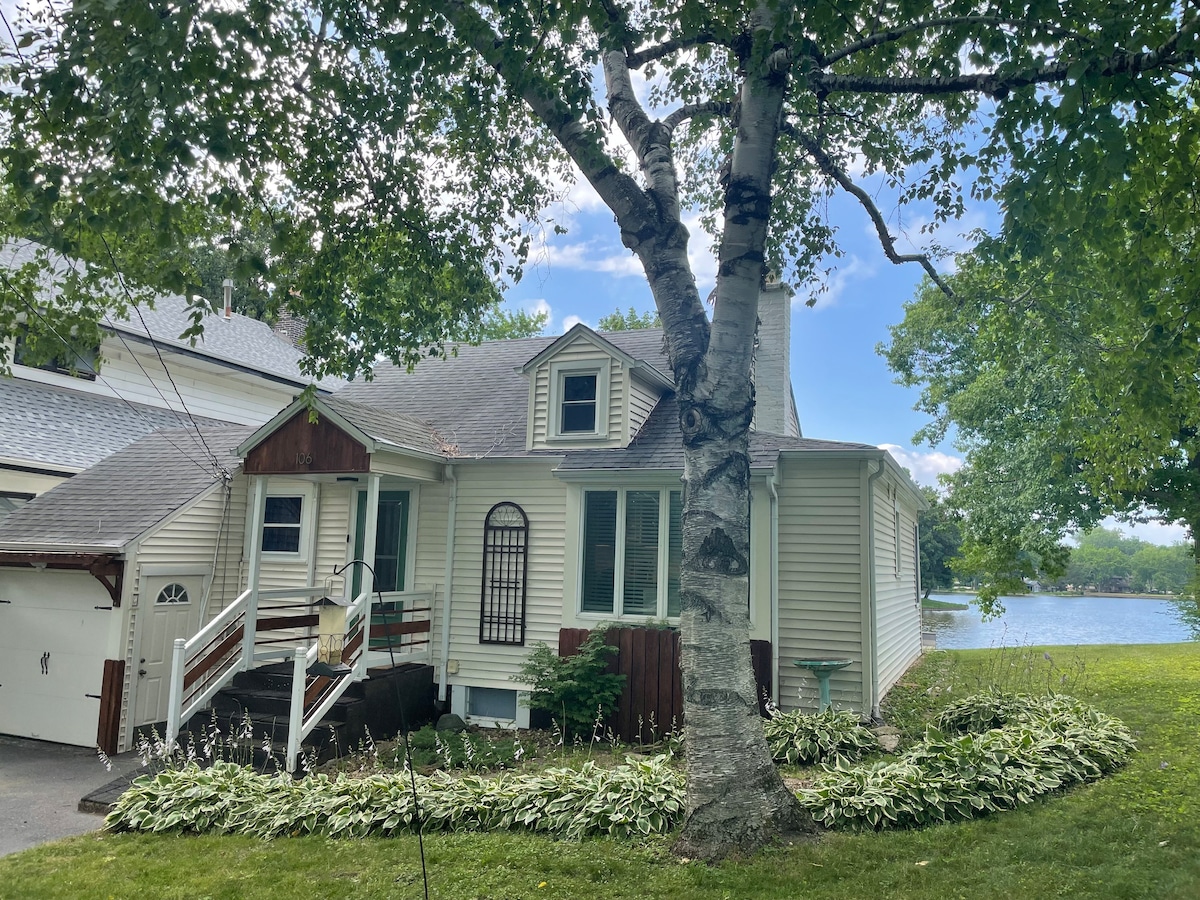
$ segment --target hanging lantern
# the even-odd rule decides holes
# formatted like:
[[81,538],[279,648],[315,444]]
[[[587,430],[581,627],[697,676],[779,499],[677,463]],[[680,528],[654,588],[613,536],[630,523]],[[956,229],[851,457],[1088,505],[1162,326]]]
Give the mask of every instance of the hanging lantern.
[[349,601],[343,596],[335,598],[330,596],[332,584],[327,579],[326,594],[315,604],[318,608],[318,650],[316,663],[308,670],[310,674],[336,677],[350,673],[352,669],[343,662],[343,654]]

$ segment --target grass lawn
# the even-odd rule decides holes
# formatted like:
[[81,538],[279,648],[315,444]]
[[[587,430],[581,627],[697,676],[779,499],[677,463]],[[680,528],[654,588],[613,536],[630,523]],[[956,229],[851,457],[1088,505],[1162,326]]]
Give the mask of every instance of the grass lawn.
[[948,611],[957,611],[970,609],[969,604],[943,601],[923,597],[921,605],[922,609]]
[[[960,651],[932,653],[893,690],[886,711],[907,735],[916,733],[931,709],[989,683],[1022,690],[1065,678],[1071,693],[1124,720],[1139,736],[1139,751],[1125,769],[1097,783],[985,819],[915,831],[868,834],[827,833],[817,844],[774,847],[751,859],[709,867],[672,858],[665,841],[639,844],[599,840],[572,843],[523,834],[428,835],[425,839],[431,898],[690,898],[990,898],[995,897],[1200,898],[1200,645],[1176,645],[1070,648],[1025,648],[1015,651]],[[0,897],[7,898],[297,898],[420,898],[422,893],[416,838],[345,840],[311,838],[264,841],[244,837],[117,835],[82,836],[0,859]]]

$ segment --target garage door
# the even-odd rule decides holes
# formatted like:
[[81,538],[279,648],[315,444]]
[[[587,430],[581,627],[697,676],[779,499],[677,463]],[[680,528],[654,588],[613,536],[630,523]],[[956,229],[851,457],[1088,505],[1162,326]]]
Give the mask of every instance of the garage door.
[[111,611],[112,600],[98,582],[87,573],[76,572],[0,569],[0,733],[82,746],[96,746],[103,666],[111,626],[119,611]]

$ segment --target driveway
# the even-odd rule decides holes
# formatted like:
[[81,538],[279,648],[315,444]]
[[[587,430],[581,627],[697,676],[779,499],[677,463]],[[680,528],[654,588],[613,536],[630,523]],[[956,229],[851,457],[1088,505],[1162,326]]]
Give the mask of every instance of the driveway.
[[0,736],[0,857],[41,844],[101,828],[103,820],[102,814],[79,812],[79,804],[83,797],[121,777],[129,778],[142,764],[135,752],[114,757],[112,771],[107,771],[94,750],[18,738]]

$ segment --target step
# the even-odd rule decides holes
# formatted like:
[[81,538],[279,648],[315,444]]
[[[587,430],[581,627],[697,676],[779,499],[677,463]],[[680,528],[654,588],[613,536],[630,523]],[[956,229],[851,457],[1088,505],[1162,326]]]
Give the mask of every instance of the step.
[[[243,710],[259,715],[287,718],[291,710],[291,688],[287,692],[258,689],[226,689],[218,693],[213,699],[213,706],[221,715],[238,714]],[[362,696],[353,696],[350,690],[337,699],[326,714],[325,719],[340,722],[346,721],[349,708],[366,702]]]

